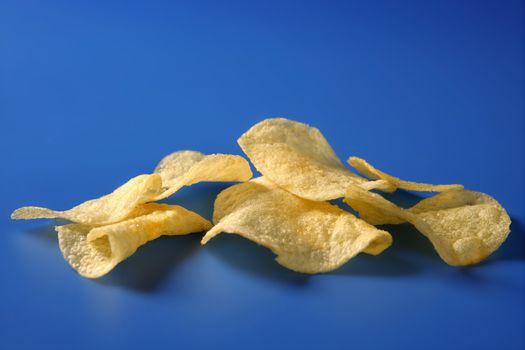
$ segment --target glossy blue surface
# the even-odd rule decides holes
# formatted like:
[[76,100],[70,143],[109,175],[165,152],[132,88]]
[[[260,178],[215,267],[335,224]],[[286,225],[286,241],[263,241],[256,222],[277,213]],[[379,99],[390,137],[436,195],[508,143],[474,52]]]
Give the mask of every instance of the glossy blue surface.
[[[162,348],[255,349],[272,348],[524,349],[525,345],[525,276],[524,11],[523,1],[378,1],[360,2],[297,1],[179,2],[49,1],[7,0],[0,3],[0,146],[2,158],[0,216],[0,347],[4,349],[26,348],[75,349],[116,347],[130,349]],[[237,236],[221,235],[204,248],[199,246],[200,235],[162,238],[147,245],[101,280],[81,279],[62,258],[51,221],[9,221],[8,216],[15,207],[32,204],[62,209],[107,193],[136,174],[149,172],[160,158],[173,150],[194,149],[204,152],[242,153],[235,141],[251,124],[270,116],[287,116],[319,127],[342,159],[354,154],[401,178],[438,183],[458,182],[496,197],[513,217],[512,233],[499,251],[482,264],[468,268],[450,268],[438,258],[428,241],[407,226],[394,229],[394,245],[378,257],[360,256],[333,273],[311,276],[289,272],[274,262],[271,252]],[[211,217],[214,196],[228,184],[200,184],[182,190],[169,200]]]

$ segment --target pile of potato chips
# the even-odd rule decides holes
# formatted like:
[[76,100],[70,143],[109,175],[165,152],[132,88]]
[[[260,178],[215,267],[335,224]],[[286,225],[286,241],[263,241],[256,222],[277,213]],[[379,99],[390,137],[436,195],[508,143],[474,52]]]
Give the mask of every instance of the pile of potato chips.
[[[12,213],[12,219],[61,218],[75,222],[56,227],[60,248],[66,261],[84,277],[95,278],[103,276],[147,242],[163,235],[180,235],[206,231],[202,244],[223,232],[240,235],[272,250],[278,263],[292,270],[307,273],[327,272],[338,268],[360,252],[377,255],[392,244],[392,235],[374,225],[410,223],[431,241],[440,257],[450,265],[458,266],[474,264],[486,258],[500,246],[509,234],[510,219],[504,208],[487,194],[463,189],[463,185],[435,185],[405,181],[382,172],[360,158],[350,157],[347,162],[364,176],[358,175],[345,167],[319,130],[302,123],[281,118],[265,120],[255,125],[238,139],[239,145],[262,176],[251,180],[252,174],[249,163],[242,156],[219,154],[207,155],[194,151],[179,151],[165,157],[157,166],[152,174],[139,175],[105,196],[85,202],[69,210],[57,211],[39,207],[22,207]],[[180,206],[154,203],[173,194],[184,186],[204,181],[243,182],[226,189],[219,194],[214,204],[213,225],[203,217]],[[409,209],[404,209],[382,196],[378,192],[392,192],[398,189],[440,193],[421,201]],[[340,197],[358,213],[359,217],[328,202]]]

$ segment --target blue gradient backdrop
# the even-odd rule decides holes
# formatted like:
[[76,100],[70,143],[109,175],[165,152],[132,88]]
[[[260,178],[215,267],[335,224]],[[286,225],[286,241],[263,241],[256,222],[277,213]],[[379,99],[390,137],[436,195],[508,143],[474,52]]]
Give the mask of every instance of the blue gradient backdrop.
[[[524,12],[524,1],[182,1],[50,1],[8,0],[0,2],[0,150],[2,158],[0,216],[0,347],[4,349],[26,348],[73,349],[101,348],[318,349],[523,349],[525,345],[525,277]],[[470,268],[450,268],[439,259],[428,242],[408,226],[393,229],[395,244],[379,257],[359,256],[334,273],[308,276],[287,271],[274,262],[270,251],[235,236],[223,235],[201,249],[198,235],[164,238],[148,244],[100,281],[81,279],[62,259],[50,221],[12,222],[7,218],[13,208],[30,204],[62,209],[108,192],[134,175],[150,171],[162,156],[177,149],[241,153],[234,140],[251,125],[268,116],[284,116],[319,126],[342,159],[355,154],[402,178],[439,183],[458,182],[496,197],[508,210],[514,221],[508,241],[486,262]],[[210,218],[214,196],[227,184],[201,184],[182,190],[171,199]]]

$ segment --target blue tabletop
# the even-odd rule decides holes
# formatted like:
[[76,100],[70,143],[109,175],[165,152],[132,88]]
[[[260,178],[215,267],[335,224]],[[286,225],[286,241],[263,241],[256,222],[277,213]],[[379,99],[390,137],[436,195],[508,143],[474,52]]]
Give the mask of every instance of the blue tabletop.
[[[0,150],[2,158],[0,216],[0,347],[4,349],[29,348],[70,349],[104,348],[315,349],[365,348],[434,349],[523,349],[525,345],[525,94],[524,1],[268,1],[153,1],[149,2],[5,0],[0,5]],[[447,267],[424,237],[408,226],[393,227],[394,244],[378,257],[360,255],[333,273],[310,276],[291,272],[278,265],[270,251],[238,236],[221,235],[202,248],[198,243],[203,234],[162,238],[147,244],[101,280],[82,279],[62,258],[51,220],[10,221],[9,212],[22,205],[41,205],[62,210],[109,192],[136,174],[149,172],[164,155],[179,149],[242,154],[235,140],[254,123],[271,116],[283,116],[319,127],[341,158],[359,155],[384,170],[405,179],[437,183],[463,183],[467,188],[486,192],[500,201],[514,221],[507,242],[484,263],[468,268]],[[211,218],[214,197],[229,184],[207,184],[182,189],[169,200]]]

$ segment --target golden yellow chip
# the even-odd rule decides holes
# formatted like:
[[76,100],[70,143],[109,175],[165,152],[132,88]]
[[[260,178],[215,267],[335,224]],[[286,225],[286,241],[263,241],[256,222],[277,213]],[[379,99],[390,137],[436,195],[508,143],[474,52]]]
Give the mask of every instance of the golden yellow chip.
[[[300,197],[312,200],[328,200],[343,197],[351,184],[365,184],[367,180],[355,174],[344,166],[319,130],[302,123],[282,118],[267,119],[255,125],[251,128],[238,139],[238,143],[257,169],[265,177],[279,186]],[[385,185],[391,186],[386,182],[380,182],[375,185]]]
[[370,192],[358,186],[353,186],[348,190],[344,201],[359,213],[360,217],[367,222],[373,225],[396,224],[400,224],[406,222],[405,213],[403,209],[398,207],[394,204],[378,194]]
[[117,222],[126,218],[137,205],[154,200],[162,191],[161,175],[156,174],[140,175],[133,178],[110,194],[104,196],[99,198],[87,201],[68,210],[62,211],[56,211],[40,207],[23,207],[16,210],[10,215],[12,219],[60,218],[66,219],[71,221],[88,225],[102,225]]
[[252,173],[249,164],[243,157],[236,155],[219,154],[205,155],[198,151],[177,151],[162,159],[156,167],[154,172],[159,174],[162,178],[163,192],[154,199],[159,200],[170,196],[182,187],[201,182],[222,182],[247,181],[252,177]]
[[375,168],[365,160],[357,157],[350,157],[347,162],[362,174],[371,179],[382,179],[387,181],[397,188],[408,190],[424,192],[441,192],[451,190],[463,189],[463,185],[458,184],[436,185],[423,183],[419,183],[402,180],[385,173]]
[[425,235],[431,240],[442,258],[451,265],[466,265],[478,263],[483,260],[496,250],[507,238],[511,221],[505,209],[493,198],[484,193],[465,190],[455,190],[441,193],[435,196],[423,200],[408,210],[415,218],[410,221]]
[[[360,252],[377,255],[393,243],[390,234],[371,225],[410,223],[429,239],[442,259],[450,265],[467,265],[481,262],[499,247],[509,234],[510,219],[504,208],[493,198],[483,193],[464,190],[460,184],[436,185],[405,181],[378,170],[361,158],[350,157],[347,162],[367,178],[362,177],[345,167],[319,130],[302,123],[282,118],[272,118],[256,124],[238,139],[239,145],[264,177],[233,186],[221,192],[215,201],[214,214],[215,226],[197,214],[176,205],[148,203],[168,197],[183,187],[200,182],[224,182],[247,181],[253,176],[249,164],[242,156],[222,154],[207,155],[194,151],[177,151],[162,159],[152,174],[137,176],[107,195],[83,203],[68,210],[58,211],[40,207],[21,207],[11,214],[12,219],[63,218],[77,223],[56,227],[61,251],[68,263],[84,277],[97,278],[107,273],[119,263],[134,253],[141,245],[162,235],[181,235],[210,229],[201,241],[203,245],[222,232],[240,235],[272,250],[279,264],[298,272],[317,273],[335,270]],[[371,190],[394,191],[398,189],[442,193],[421,201],[410,209],[403,209]],[[341,197],[360,214],[359,218],[325,201]]]
[[90,278],[97,278],[103,276],[111,270],[119,263],[134,253],[141,245],[162,235],[181,235],[208,230],[212,226],[208,221],[197,214],[179,206],[153,203],[140,205],[131,214],[136,216],[117,223],[96,227],[80,224],[70,224],[56,227],[58,234],[60,248],[65,259],[80,275]]
[[451,190],[423,200],[408,210],[402,209],[381,196],[354,186],[348,192],[345,201],[357,210],[362,212],[362,218],[374,224],[387,223],[398,223],[406,221],[410,222],[424,235],[429,239],[442,259],[450,265],[458,266],[474,264],[484,260],[504,242],[508,235],[511,220],[503,207],[491,197],[483,193],[465,190]]
[[205,235],[201,244],[206,244],[210,239],[222,232],[237,234],[268,248],[275,253],[277,262],[288,268],[299,272],[310,273],[326,272],[336,269],[360,252],[376,255],[391,245],[391,235],[374,227],[335,206],[325,202],[310,201],[296,196],[280,188],[263,177],[249,182],[232,186],[220,193],[215,202],[214,217],[215,226]]
[[39,207],[23,207],[16,210],[12,213],[11,218],[16,219],[61,218],[88,225],[103,225],[117,222],[126,218],[137,205],[165,198],[172,194],[182,187],[203,181],[244,181],[251,178],[252,173],[248,163],[243,157],[223,154],[207,155],[193,151],[182,151],[173,153],[162,160],[157,167],[154,174],[140,175],[130,180],[110,194],[83,203],[71,209],[63,211],[57,211]]

